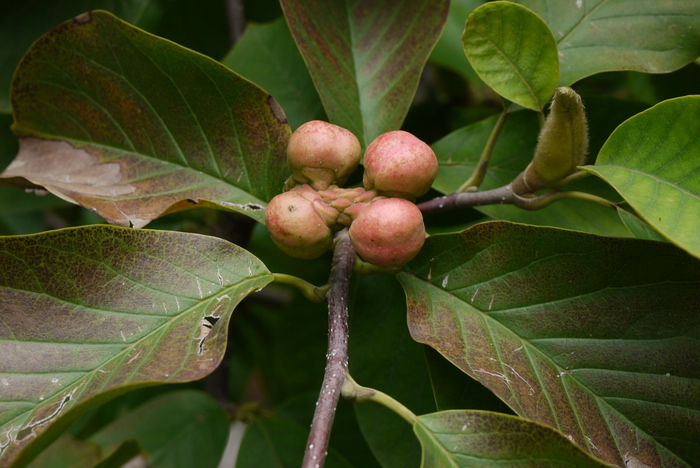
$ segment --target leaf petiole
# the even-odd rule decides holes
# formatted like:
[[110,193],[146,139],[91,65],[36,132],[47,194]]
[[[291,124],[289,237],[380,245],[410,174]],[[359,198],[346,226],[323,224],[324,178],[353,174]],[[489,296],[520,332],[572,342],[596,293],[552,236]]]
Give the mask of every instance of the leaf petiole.
[[380,391],[362,386],[356,383],[349,373],[346,373],[344,382],[341,392],[341,396],[349,401],[360,402],[366,402],[371,401],[382,405],[389,409],[401,417],[413,426],[418,420],[417,416],[405,406],[390,396]]
[[292,275],[277,273],[272,273],[273,281],[294,286],[309,300],[313,302],[324,302],[326,299],[326,294],[330,288],[330,284],[326,284],[322,286],[316,286],[302,279]]

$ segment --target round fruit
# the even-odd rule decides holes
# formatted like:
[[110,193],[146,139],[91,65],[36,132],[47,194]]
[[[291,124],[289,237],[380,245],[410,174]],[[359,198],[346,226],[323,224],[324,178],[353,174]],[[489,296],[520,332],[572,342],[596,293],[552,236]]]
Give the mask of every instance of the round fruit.
[[383,134],[376,138],[366,149],[364,160],[365,171],[363,182],[366,189],[375,190],[386,196],[406,198],[412,200],[426,193],[430,189],[438,171],[438,161],[430,146],[408,132],[402,131],[392,131]]
[[295,182],[301,184],[309,184],[316,190],[325,190],[331,185],[342,185],[358,165],[361,155],[361,146],[359,141],[353,133],[346,129],[323,121],[315,120],[301,125],[291,136],[287,150],[288,161],[292,171],[292,177]]
[[398,267],[405,264],[415,257],[422,247],[424,243],[426,233],[421,212],[412,202],[399,198],[389,198],[376,200],[368,204],[357,216],[350,226],[349,234],[354,247],[357,252],[365,261],[380,267]]
[[333,244],[333,236],[332,232],[314,206],[314,202],[307,199],[308,194],[298,191],[290,191],[275,196],[269,203],[266,210],[266,225],[275,244],[283,251],[293,257],[307,259],[317,258],[330,249]]

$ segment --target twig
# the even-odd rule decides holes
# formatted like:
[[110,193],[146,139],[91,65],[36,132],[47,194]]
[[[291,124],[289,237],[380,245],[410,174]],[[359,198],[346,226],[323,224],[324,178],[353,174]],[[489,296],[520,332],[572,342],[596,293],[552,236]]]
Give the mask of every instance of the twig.
[[329,313],[329,333],[327,361],[321,390],[318,398],[304,457],[302,468],[320,468],[324,465],[329,439],[337,405],[348,368],[348,301],[349,283],[355,258],[355,253],[346,228],[336,234],[336,241],[332,267],[329,280],[331,287],[327,294]]
[[462,208],[495,204],[511,204],[515,203],[515,196],[512,191],[510,185],[507,185],[496,189],[479,192],[474,192],[454,193],[441,197],[426,201],[417,205],[424,215]]

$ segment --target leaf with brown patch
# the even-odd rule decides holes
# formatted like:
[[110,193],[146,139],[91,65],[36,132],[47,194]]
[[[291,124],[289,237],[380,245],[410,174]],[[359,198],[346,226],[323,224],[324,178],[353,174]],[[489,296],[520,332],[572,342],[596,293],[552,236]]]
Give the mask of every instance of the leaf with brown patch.
[[327,113],[331,121],[352,131],[365,146],[382,133],[400,128],[411,104],[424,66],[430,52],[439,38],[447,18],[449,0],[404,0],[399,5],[393,0],[337,1],[318,1],[282,0],[281,4],[293,36],[306,62]]
[[266,202],[280,192],[288,172],[285,153],[290,131],[283,111],[269,94],[213,60],[129,25],[107,12],[95,11],[64,23],[42,37],[28,50],[18,68],[12,86],[11,96],[15,120],[13,130],[20,140],[20,150],[16,159],[0,177],[8,183],[43,188],[64,199],[92,209],[113,224],[142,227],[156,217],[200,203],[246,214],[263,222]]
[[670,244],[632,239],[611,238],[561,230],[499,222],[483,223],[458,234],[429,237],[422,252],[398,278],[407,292],[409,325],[413,338],[436,349],[454,364],[495,393],[519,415],[558,429],[582,449],[611,464],[622,466],[632,458],[649,466],[683,466],[700,463],[700,334],[700,262]]
[[32,457],[43,443],[22,452],[37,437],[45,443],[69,422],[68,413],[74,415],[115,395],[136,387],[201,379],[214,370],[222,359],[226,345],[228,323],[234,308],[245,296],[271,282],[272,276],[258,259],[239,247],[218,238],[175,232],[139,230],[106,226],[95,226],[49,232],[38,235],[1,238],[0,246],[0,361],[0,466],[6,466],[17,457]]

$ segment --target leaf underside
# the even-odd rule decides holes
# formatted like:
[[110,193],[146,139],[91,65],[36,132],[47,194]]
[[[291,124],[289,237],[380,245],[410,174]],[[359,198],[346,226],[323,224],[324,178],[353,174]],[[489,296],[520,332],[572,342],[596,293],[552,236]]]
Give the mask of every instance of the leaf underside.
[[1,176],[18,184],[42,187],[62,198],[94,210],[112,224],[141,227],[158,216],[201,203],[240,212],[262,221],[266,202],[281,190],[288,171],[285,152],[290,130],[281,108],[270,95],[213,60],[131,26],[106,12],[95,10],[64,23],[40,38],[26,53],[16,72],[11,93],[15,122],[12,129],[20,139],[20,154]]
[[52,428],[52,424],[76,407],[94,406],[109,396],[136,387],[161,383],[190,381],[204,377],[216,368],[223,357],[226,344],[228,323],[233,309],[245,296],[271,282],[271,275],[259,260],[241,248],[221,239],[192,234],[161,231],[144,231],[105,226],[95,226],[48,232],[38,235],[0,238],[0,304],[0,466],[9,463],[33,440]]
[[595,460],[556,431],[549,427],[516,417],[498,413],[479,411],[459,411],[455,410],[419,416],[414,426],[414,430],[423,447],[423,467],[491,467],[496,465],[517,466],[579,467],[599,467],[607,466]]
[[459,368],[489,388],[521,416],[555,428],[592,455],[620,467],[633,460],[653,466],[685,466],[684,461],[697,466],[700,452],[700,334],[700,262],[669,244],[631,239],[607,238],[580,233],[499,222],[484,223],[458,234],[433,236],[399,279],[407,292],[409,325],[413,338],[436,349]]
[[429,54],[439,37],[448,13],[449,0],[403,0],[399,8],[393,0],[378,0],[367,2],[282,0],[281,4],[291,31],[314,81],[330,121],[352,131],[365,146],[382,133],[400,128],[411,104],[424,66]]

